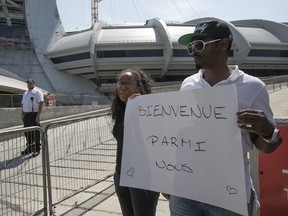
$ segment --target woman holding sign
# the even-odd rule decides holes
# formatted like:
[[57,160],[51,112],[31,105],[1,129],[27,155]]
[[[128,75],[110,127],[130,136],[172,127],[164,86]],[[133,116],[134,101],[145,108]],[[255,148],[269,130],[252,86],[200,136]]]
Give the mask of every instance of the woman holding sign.
[[156,208],[159,196],[160,193],[141,189],[120,186],[119,182],[120,182],[121,165],[122,157],[123,142],[124,132],[124,117],[126,105],[128,99],[140,95],[147,94],[151,94],[151,81],[147,74],[145,74],[142,70],[138,69],[126,69],[119,74],[117,83],[117,87],[115,90],[115,96],[112,103],[111,110],[112,119],[114,124],[113,127],[113,135],[117,141],[116,171],[114,175],[115,187],[116,193],[118,197],[123,215],[126,216],[154,216],[156,213]]

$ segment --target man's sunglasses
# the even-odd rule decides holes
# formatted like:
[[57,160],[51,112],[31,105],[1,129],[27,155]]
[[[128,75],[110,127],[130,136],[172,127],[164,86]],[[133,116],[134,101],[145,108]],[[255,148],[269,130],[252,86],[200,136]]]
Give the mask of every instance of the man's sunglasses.
[[217,42],[223,39],[216,39],[214,40],[213,40],[205,42],[201,40],[196,40],[192,42],[187,45],[187,50],[190,56],[191,55],[193,54],[193,49],[194,49],[198,52],[203,52],[205,50],[205,46],[209,44]]

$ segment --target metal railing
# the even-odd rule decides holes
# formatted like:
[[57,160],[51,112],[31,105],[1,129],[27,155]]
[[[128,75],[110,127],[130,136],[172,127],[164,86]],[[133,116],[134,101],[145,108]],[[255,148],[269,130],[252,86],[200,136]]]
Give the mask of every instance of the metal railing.
[[48,139],[46,144],[49,148],[47,156],[47,168],[48,190],[48,196],[50,199],[50,212],[54,211],[54,206],[66,199],[104,180],[113,175],[115,169],[116,143],[111,133],[109,124],[110,118],[105,114],[100,115],[76,118],[68,120],[55,122],[46,126],[45,133]]
[[0,99],[1,103],[0,104],[0,108],[6,108],[21,107],[22,95],[23,94],[0,94]]
[[[39,127],[30,127],[28,128],[24,128],[3,132],[0,133],[0,155],[1,159],[0,166],[0,189],[1,187],[0,200],[1,204],[0,211],[0,215],[4,216],[9,215],[31,215],[43,212],[47,209],[47,193],[45,188],[46,182],[46,175],[44,155],[45,155],[45,140],[44,131]],[[26,145],[26,140],[24,134],[25,132],[36,133],[37,130],[42,138],[42,152],[35,158],[33,154],[25,155],[21,155],[21,150],[25,149]]]
[[267,87],[268,92],[276,92],[274,91],[281,90],[283,88],[287,88],[288,86],[288,82],[284,83],[286,82],[282,83],[276,83],[266,84],[266,89]]
[[[36,215],[40,214],[49,215],[59,215],[59,212],[55,212],[56,205],[90,187],[97,185],[114,174],[116,157],[116,143],[111,133],[110,126],[111,121],[107,113],[89,116],[85,116],[53,122],[46,125],[44,131],[39,127],[30,127],[0,132],[0,154],[1,158],[0,167],[0,186],[1,190],[0,199],[1,204],[0,211],[0,215],[6,216],[11,215]],[[26,146],[25,132],[34,132],[37,131],[41,132],[42,148],[40,155],[29,154],[21,156],[21,152]],[[114,193],[113,182],[104,189],[105,193],[100,195],[102,200],[106,199]]]
[[282,75],[284,76],[268,77],[261,77],[260,79],[265,83],[266,87],[269,92],[273,92],[281,89],[284,88],[288,87],[288,76],[286,75]]

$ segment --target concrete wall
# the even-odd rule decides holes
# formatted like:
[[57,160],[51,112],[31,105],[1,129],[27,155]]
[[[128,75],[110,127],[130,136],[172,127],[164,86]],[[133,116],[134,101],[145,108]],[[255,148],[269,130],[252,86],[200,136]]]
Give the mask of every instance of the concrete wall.
[[[102,109],[107,108],[110,106],[108,105],[91,105],[87,106],[69,106],[45,107],[41,115],[41,122],[45,122],[47,120],[64,117],[66,116],[90,112]],[[21,120],[21,108],[1,108],[0,111],[0,129],[3,129],[16,126],[22,126],[23,124]]]

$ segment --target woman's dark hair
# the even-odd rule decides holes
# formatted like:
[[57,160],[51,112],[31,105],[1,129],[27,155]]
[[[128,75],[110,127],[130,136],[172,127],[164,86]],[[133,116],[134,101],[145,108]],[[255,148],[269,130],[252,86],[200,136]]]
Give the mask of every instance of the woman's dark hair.
[[[152,81],[148,75],[142,70],[138,68],[132,68],[130,69],[126,69],[120,72],[117,78],[117,82],[119,80],[120,76],[124,73],[128,72],[132,73],[133,76],[137,84],[140,88],[140,92],[138,92],[142,95],[145,94],[149,94],[152,92],[151,89],[151,85]],[[126,105],[126,103],[121,101],[118,94],[117,87],[116,87],[114,91],[114,96],[111,107],[110,111],[112,118],[113,122],[116,124],[120,124],[124,122],[124,117]]]

